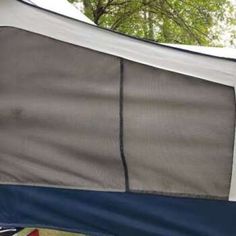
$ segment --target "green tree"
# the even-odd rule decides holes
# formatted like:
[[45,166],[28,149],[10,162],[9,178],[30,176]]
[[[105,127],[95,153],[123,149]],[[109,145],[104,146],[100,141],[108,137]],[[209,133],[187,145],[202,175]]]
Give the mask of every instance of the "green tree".
[[68,0],[69,2],[74,3],[78,2],[83,5],[84,13],[98,25],[107,28],[130,35],[138,37],[152,40],[164,43],[178,43],[183,44],[220,46],[219,42],[222,31],[227,28],[231,44],[234,44],[236,39],[235,30],[233,27],[236,27],[235,16],[236,9],[229,0]]

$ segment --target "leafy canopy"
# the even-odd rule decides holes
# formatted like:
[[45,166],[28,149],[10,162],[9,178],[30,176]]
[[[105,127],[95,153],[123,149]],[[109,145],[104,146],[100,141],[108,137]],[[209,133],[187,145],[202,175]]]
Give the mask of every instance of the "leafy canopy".
[[226,34],[227,42],[223,42],[223,44],[236,45],[236,10],[234,5],[228,0],[67,0],[72,3],[80,3],[85,14],[98,25],[107,28],[130,35],[156,41],[163,43],[173,43],[210,46],[222,46],[222,32]]

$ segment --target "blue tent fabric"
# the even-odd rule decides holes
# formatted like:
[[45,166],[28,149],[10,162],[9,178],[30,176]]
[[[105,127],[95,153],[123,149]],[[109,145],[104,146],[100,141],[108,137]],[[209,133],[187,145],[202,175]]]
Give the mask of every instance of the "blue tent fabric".
[[120,235],[124,236],[141,235],[174,236],[236,236],[236,203],[224,201],[207,200],[167,197],[134,193],[103,192],[74,190],[52,188],[40,187],[26,187],[20,186],[0,185],[0,225],[7,227],[11,226],[18,227],[41,227],[58,229],[86,233],[89,235]]

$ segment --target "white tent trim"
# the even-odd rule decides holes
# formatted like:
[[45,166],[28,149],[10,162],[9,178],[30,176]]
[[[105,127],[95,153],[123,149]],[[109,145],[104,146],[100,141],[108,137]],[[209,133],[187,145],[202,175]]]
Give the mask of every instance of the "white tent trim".
[[186,50],[190,52],[195,52],[210,56],[220,57],[232,59],[236,59],[236,49],[234,48],[209,47],[203,46],[186,45],[176,44],[162,44],[165,45],[170,46],[170,47],[182,49]]

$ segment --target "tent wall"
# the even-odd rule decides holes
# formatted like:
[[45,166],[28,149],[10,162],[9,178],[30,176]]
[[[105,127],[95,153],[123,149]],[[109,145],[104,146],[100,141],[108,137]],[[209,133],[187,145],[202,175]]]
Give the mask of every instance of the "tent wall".
[[11,184],[62,187],[92,190],[115,191],[135,191],[159,193],[167,195],[227,199],[229,195],[233,156],[235,110],[234,89],[231,87],[151,67],[55,40],[41,35],[10,27],[2,27],[0,31],[0,58],[1,86],[0,101],[1,120],[0,149],[1,153],[0,180],[1,184]]
[[124,68],[124,142],[127,162],[129,170],[130,188],[136,190],[151,191],[157,191],[161,193],[178,194],[206,197],[217,196],[224,199],[228,197],[231,178],[234,140],[235,110],[234,92],[233,88],[195,78],[150,67],[132,62],[126,62]]
[[[0,225],[7,227],[42,227],[81,232],[92,235],[122,235],[197,236],[201,235],[216,236],[236,236],[236,204],[225,200],[236,200],[235,107],[235,95],[236,73],[235,60],[230,60],[191,53],[131,38],[36,8],[15,0],[0,0],[0,204]],[[160,194],[176,196],[174,197],[160,196]],[[195,198],[211,198],[206,200]]]
[[1,154],[0,179],[1,183],[11,183],[41,185],[50,185],[90,189],[124,190],[124,175],[119,150],[119,99],[120,63],[118,58],[53,40],[48,38],[23,31],[6,27],[0,30],[0,62],[1,82],[0,104],[1,122],[0,145]]
[[129,236],[133,235],[138,236],[152,236],[154,235],[163,236],[236,236],[236,230],[235,220],[236,216],[236,203],[221,201],[165,197],[161,197],[156,195],[151,195],[132,193],[113,193],[93,191],[68,190],[60,189],[32,187],[12,186],[0,186],[0,207],[1,211],[0,218],[0,222],[2,226],[38,227],[55,228],[78,232],[82,232],[88,235],[101,236],[116,235]]

